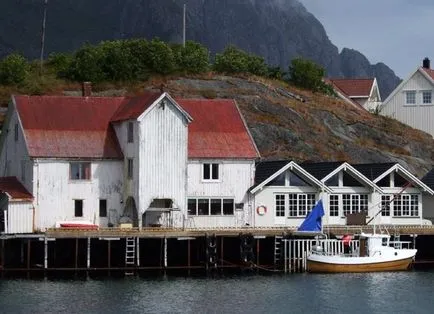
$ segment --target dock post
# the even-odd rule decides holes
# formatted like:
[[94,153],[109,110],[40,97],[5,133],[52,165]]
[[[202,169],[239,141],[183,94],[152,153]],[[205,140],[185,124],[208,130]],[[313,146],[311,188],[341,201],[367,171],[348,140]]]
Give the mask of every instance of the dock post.
[[284,272],[287,273],[287,248],[288,240],[284,240],[284,256],[283,260],[284,264]]
[[48,267],[48,242],[46,236],[44,239],[44,278],[46,275],[46,271]]
[[86,266],[87,270],[86,273],[86,277],[90,276],[89,275],[90,261],[91,245],[90,237],[88,237],[87,240],[87,245],[86,262]]
[[256,266],[259,266],[260,250],[260,240],[258,237],[256,240],[257,245],[256,246]]
[[164,267],[166,270],[167,266],[167,239],[168,238],[164,237]]
[[221,239],[220,254],[221,267],[223,270],[224,262],[224,236],[221,236]]
[[75,255],[74,266],[75,270],[74,272],[75,276],[77,276],[78,260],[78,240],[80,239],[76,238],[75,245]]
[[191,243],[189,238],[187,241],[187,249],[188,253],[187,251],[188,256],[187,260],[188,272],[189,277],[191,272],[191,271],[190,267],[191,269],[191,259],[190,255],[191,249]]
[[5,258],[5,239],[2,239],[1,242],[1,276],[3,279],[4,274]]
[[138,236],[136,239],[136,266],[139,267],[140,265],[140,239]]
[[30,260],[31,250],[31,241],[29,238],[27,241],[27,276],[29,279],[30,273],[30,264],[31,258]]
[[108,276],[112,275],[111,274],[110,270],[111,266],[111,242],[110,240],[106,242],[108,242],[107,251],[108,249],[107,255],[108,253]]

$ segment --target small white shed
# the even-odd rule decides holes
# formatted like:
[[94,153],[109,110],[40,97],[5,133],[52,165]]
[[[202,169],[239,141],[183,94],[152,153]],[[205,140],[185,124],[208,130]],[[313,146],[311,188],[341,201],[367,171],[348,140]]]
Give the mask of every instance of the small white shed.
[[0,233],[12,234],[34,233],[34,214],[33,197],[31,193],[20,183],[16,177],[2,177],[0,180]]

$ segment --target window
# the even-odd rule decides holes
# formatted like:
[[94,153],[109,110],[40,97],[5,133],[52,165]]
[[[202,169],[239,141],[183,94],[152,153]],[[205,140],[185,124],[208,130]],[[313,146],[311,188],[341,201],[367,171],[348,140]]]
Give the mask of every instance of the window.
[[432,92],[430,91],[424,91],[423,90],[422,95],[423,104],[431,104],[432,102]]
[[83,200],[74,200],[74,205],[75,217],[83,217]]
[[107,217],[107,200],[105,199],[100,199],[99,202],[99,217]]
[[129,158],[128,160],[127,169],[127,177],[128,179],[132,179],[133,177],[133,159]]
[[14,127],[14,139],[17,143],[18,139],[18,124],[16,123]]
[[129,122],[127,125],[127,139],[128,143],[133,143],[134,133],[134,126],[133,122]]
[[415,194],[407,194],[403,195],[396,195],[393,201],[393,215],[397,217],[418,217],[419,213],[419,195]]
[[381,215],[384,216],[390,216],[391,208],[391,202],[392,196],[390,195],[384,195],[382,196],[381,197]]
[[203,164],[203,180],[214,181],[220,180],[219,179],[219,164],[214,163],[210,164],[211,163],[207,163]]
[[74,162],[70,163],[70,179],[73,180],[90,180],[91,178],[91,163],[89,162]]
[[187,204],[188,202],[188,214],[198,216],[210,216],[208,215],[219,216],[223,215],[225,216],[234,215],[234,206],[235,204],[234,199],[224,198],[202,198],[198,199],[194,198],[189,198]]
[[416,91],[406,91],[406,104],[416,104]]
[[342,195],[343,205],[343,214],[345,215],[369,210],[368,209],[368,195],[366,194],[344,194]]
[[188,199],[188,215],[197,215],[197,199]]
[[329,204],[330,216],[339,216],[339,195],[330,195],[329,200]]
[[288,204],[289,210],[288,212],[290,217],[302,217],[306,216],[311,209],[312,209],[315,204],[315,194],[302,194],[298,193],[300,194],[289,194],[288,197]]
[[275,195],[275,213],[276,217],[284,217],[285,215],[285,195],[283,194],[279,194]]

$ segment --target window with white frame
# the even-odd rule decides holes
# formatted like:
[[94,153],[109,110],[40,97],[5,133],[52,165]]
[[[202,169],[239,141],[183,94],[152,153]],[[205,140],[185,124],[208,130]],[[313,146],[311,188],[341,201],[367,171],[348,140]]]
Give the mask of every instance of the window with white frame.
[[394,198],[393,203],[393,215],[397,217],[418,217],[419,215],[419,195],[417,194],[406,194],[402,195],[398,195]]
[[330,195],[329,198],[329,206],[330,216],[339,216],[339,195]]
[[345,215],[355,213],[357,213],[368,210],[368,195],[366,194],[343,194],[342,196],[343,208],[343,214]]
[[416,104],[416,91],[407,91],[405,92],[406,94],[406,104]]
[[389,195],[382,195],[381,198],[381,215],[384,216],[390,216],[391,212],[391,202],[393,198],[393,196]]
[[275,197],[275,213],[276,217],[284,217],[285,215],[285,195],[283,194],[276,194]]
[[192,216],[210,216],[208,215],[217,216],[227,216],[234,215],[234,210],[235,206],[234,199],[230,198],[189,198],[187,202],[188,206],[188,214]]
[[71,162],[70,165],[70,179],[73,180],[90,180],[91,178],[91,163],[89,162]]
[[425,104],[431,104],[432,102],[432,91],[423,91],[422,94],[422,103]]
[[293,194],[288,194],[288,205],[289,209],[288,213],[290,217],[302,217],[306,216],[308,212],[312,209],[315,204],[315,194],[295,193]]
[[203,175],[202,177],[204,181],[218,181],[220,177],[219,174],[219,164],[215,163],[204,163],[203,166],[203,172],[202,170]]

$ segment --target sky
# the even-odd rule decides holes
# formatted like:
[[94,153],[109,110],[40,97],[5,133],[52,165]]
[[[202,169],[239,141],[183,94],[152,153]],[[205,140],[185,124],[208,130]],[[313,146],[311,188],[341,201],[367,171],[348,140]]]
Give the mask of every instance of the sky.
[[340,50],[345,47],[358,50],[366,56],[371,63],[383,62],[391,68],[399,77],[406,79],[422,62],[423,58],[427,57],[431,59],[432,68],[434,64],[434,0],[299,0],[323,25],[330,39]]

